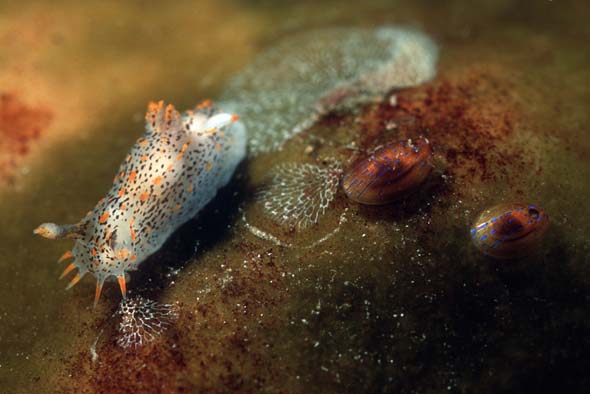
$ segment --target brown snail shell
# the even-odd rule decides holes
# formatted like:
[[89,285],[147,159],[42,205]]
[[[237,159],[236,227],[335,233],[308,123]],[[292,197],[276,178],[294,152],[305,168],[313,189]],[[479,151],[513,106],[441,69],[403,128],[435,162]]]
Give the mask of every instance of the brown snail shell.
[[345,174],[342,183],[345,194],[351,199],[362,204],[375,205],[387,204],[401,198],[414,191],[423,183],[432,170],[432,150],[428,140],[424,138],[420,138],[415,141],[411,140],[391,143],[379,149],[368,157],[352,166]]
[[540,247],[549,225],[549,217],[541,207],[522,203],[508,203],[495,206],[482,212],[471,229],[472,240],[477,249],[489,256],[500,259],[509,259],[527,256]]

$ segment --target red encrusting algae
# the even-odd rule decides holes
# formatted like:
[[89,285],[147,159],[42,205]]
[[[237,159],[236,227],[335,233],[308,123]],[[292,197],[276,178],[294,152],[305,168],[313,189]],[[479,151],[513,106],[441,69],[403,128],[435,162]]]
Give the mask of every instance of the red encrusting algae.
[[30,144],[39,138],[43,132],[49,125],[53,117],[52,113],[48,109],[41,107],[31,107],[24,103],[13,93],[4,92],[0,94],[0,182],[10,182],[14,180],[14,173],[20,158],[28,154],[30,150]]

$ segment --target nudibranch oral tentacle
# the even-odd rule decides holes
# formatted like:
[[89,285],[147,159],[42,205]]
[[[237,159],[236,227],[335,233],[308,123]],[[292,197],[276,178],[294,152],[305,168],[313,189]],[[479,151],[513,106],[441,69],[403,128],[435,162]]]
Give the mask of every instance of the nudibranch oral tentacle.
[[61,277],[67,276],[75,267],[79,270],[66,288],[71,288],[90,272],[96,279],[95,305],[99,298],[105,281],[114,276],[117,280],[123,297],[126,297],[126,272],[136,270],[139,264],[161,247],[170,234],[182,224],[196,215],[215,195],[219,189],[228,183],[237,166],[246,154],[246,131],[236,115],[223,112],[207,100],[194,109],[181,114],[171,105],[166,105],[161,101],[157,103],[150,103],[146,115],[146,132],[134,145],[126,156],[114,178],[112,188],[79,223],[72,225],[59,225],[52,223],[44,223],[35,229],[34,233],[50,239],[70,238],[75,240],[75,246],[60,257],[59,262],[72,258],[73,262],[65,270]]
[[511,259],[524,257],[533,253],[541,244],[549,225],[549,215],[539,206],[520,203],[508,203],[498,205],[488,209],[481,213],[470,231],[473,242],[477,249],[488,256],[500,259]]

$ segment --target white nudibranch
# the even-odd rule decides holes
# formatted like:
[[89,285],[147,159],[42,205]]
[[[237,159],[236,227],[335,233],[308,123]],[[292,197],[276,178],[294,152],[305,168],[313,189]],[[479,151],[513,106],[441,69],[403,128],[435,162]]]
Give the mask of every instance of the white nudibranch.
[[104,282],[108,277],[117,277],[124,298],[126,294],[125,272],[136,270],[139,264],[160,248],[167,238],[182,224],[195,216],[216,194],[218,189],[227,184],[246,152],[246,130],[236,115],[222,112],[209,101],[203,102],[192,111],[187,111],[182,115],[171,105],[160,103],[150,103],[146,116],[146,132],[133,146],[119,168],[109,192],[79,223],[72,225],[42,224],[33,232],[50,239],[75,238],[74,248],[61,256],[60,261],[70,258],[75,260],[65,270],[62,277],[77,268],[79,270],[67,287],[72,287],[88,272],[96,278],[95,306],[99,299]]
[[223,91],[221,99],[226,107],[240,115],[249,132],[249,154],[254,155],[279,149],[285,141],[301,131],[310,127],[325,113],[342,108],[348,108],[371,99],[381,98],[391,90],[414,86],[432,79],[436,73],[437,47],[425,34],[416,31],[388,26],[377,28],[330,28],[304,32],[285,39],[259,55],[239,73],[228,82]]

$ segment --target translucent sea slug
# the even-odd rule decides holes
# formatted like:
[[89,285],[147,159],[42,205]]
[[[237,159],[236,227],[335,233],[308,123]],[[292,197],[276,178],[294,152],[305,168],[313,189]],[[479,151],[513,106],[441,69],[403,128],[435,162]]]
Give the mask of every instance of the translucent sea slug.
[[472,240],[477,249],[487,255],[495,258],[504,259],[523,257],[530,254],[540,246],[549,225],[549,217],[539,206],[516,203],[509,203],[495,206],[482,212],[471,229]]
[[432,170],[432,150],[428,141],[422,137],[413,142],[411,140],[392,143],[381,148],[346,171],[342,183],[345,194],[351,199],[362,204],[377,205],[389,203],[403,197],[417,189],[425,180]]
[[218,189],[227,184],[246,151],[246,130],[236,116],[221,111],[206,100],[193,111],[187,111],[182,115],[171,105],[164,106],[164,102],[150,103],[146,116],[146,133],[137,141],[123,161],[114,179],[111,191],[78,223],[73,225],[41,224],[34,232],[49,239],[68,238],[76,239],[72,250],[65,253],[59,261],[74,257],[74,262],[65,269],[62,278],[77,267],[78,272],[67,287],[74,286],[86,273],[90,273],[97,279],[95,305],[99,298],[103,284],[107,278],[116,276],[124,298],[126,293],[125,272],[137,269],[140,263],[161,247],[170,234],[182,224],[193,217],[214,197]]
[[260,55],[240,73],[230,80],[224,89],[221,99],[228,108],[240,114],[248,130],[250,155],[276,150],[289,138],[312,125],[323,114],[335,109],[349,107],[356,103],[381,97],[391,90],[417,85],[432,79],[436,72],[437,48],[426,35],[416,31],[392,27],[381,27],[376,29],[356,28],[330,28],[307,32],[289,37]]

